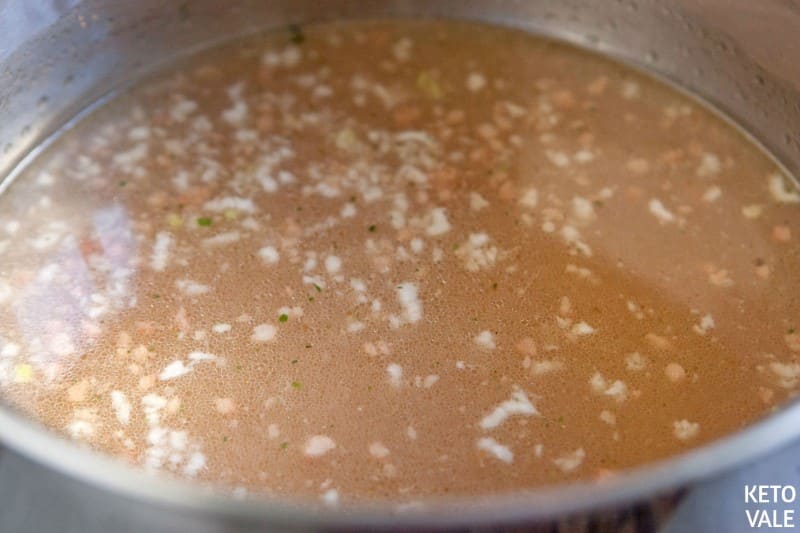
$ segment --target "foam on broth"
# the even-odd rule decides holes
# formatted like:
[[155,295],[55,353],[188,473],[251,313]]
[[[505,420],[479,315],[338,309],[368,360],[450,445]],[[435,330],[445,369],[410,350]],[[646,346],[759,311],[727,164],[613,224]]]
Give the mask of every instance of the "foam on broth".
[[799,194],[764,155],[728,125],[674,91],[606,59],[512,30],[455,22],[394,21],[327,24],[255,37],[200,54],[140,84],[99,109],[46,150],[0,198],[0,381],[5,398],[49,427],[144,468],[244,491],[320,499],[327,504],[364,500],[411,501],[433,496],[480,494],[603,476],[686,450],[741,428],[794,395],[800,382],[797,257]]

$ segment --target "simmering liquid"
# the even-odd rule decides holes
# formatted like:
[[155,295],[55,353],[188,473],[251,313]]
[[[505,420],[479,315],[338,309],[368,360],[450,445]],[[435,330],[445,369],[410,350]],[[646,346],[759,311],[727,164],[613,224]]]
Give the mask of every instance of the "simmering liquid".
[[415,501],[426,497],[485,494],[603,476],[679,453],[742,428],[793,396],[800,386],[799,193],[775,165],[738,132],[676,91],[605,59],[516,31],[457,22],[396,21],[331,24],[273,33],[201,53],[135,86],[62,135],[0,197],[0,383],[5,399],[51,429],[143,468],[235,490],[336,503],[370,500]]

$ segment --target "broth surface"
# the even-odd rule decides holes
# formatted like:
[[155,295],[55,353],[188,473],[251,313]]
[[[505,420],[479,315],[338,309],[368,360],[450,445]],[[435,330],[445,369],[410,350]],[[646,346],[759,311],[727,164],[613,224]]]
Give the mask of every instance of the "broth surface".
[[271,33],[201,53],[143,81],[98,110],[53,143],[0,197],[0,384],[5,398],[50,428],[144,468],[246,492],[308,498],[331,505],[366,500],[415,501],[434,496],[484,494],[602,476],[688,450],[741,428],[794,396],[800,384],[798,233],[800,195],[769,159],[731,127],[676,91],[604,58],[516,31],[457,22],[394,21],[328,24]]

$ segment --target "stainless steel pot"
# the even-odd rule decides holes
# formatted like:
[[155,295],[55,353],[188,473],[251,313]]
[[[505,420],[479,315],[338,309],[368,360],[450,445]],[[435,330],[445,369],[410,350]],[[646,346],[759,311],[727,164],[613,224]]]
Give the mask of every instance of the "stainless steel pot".
[[[466,18],[519,27],[593,49],[652,73],[703,99],[759,141],[791,175],[800,175],[800,4],[787,0],[432,0],[247,0],[174,2],[153,0],[0,0],[0,186],[0,192],[34,149],[89,106],[157,65],[174,57],[241,34],[296,23],[338,18],[405,16],[432,16]],[[75,516],[92,516],[98,530],[222,532],[274,529],[436,527],[526,525],[572,529],[653,529],[682,488],[772,452],[800,436],[800,404],[795,402],[743,431],[673,459],[646,466],[597,483],[578,483],[478,500],[447,501],[405,511],[386,506],[353,509],[348,511],[318,510],[273,500],[239,501],[207,490],[151,477],[61,439],[0,404],[0,440],[11,450],[0,455],[0,470],[26,481],[29,492],[18,504],[30,508],[30,518],[51,508],[61,513],[59,529],[84,528]]]

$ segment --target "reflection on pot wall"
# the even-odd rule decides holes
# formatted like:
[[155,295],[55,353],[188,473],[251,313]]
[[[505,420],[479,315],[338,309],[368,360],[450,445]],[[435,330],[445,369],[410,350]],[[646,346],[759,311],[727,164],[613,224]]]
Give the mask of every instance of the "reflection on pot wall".
[[[48,257],[37,271],[29,272],[25,278],[6,279],[2,280],[4,300],[11,298],[12,291],[20,293],[15,299],[16,326],[20,338],[25,340],[23,346],[0,338],[0,352],[4,357],[0,362],[0,383],[28,381],[33,370],[26,364],[12,366],[13,355],[21,350],[30,354],[30,361],[49,381],[61,376],[81,353],[90,349],[100,331],[96,321],[105,317],[111,309],[135,305],[135,299],[130,289],[130,282],[136,267],[130,260],[136,253],[136,245],[133,240],[126,211],[121,205],[112,205],[98,209],[92,215],[93,229],[78,235],[62,222],[54,221],[40,233],[31,237],[29,245],[40,255]],[[52,203],[52,198],[44,196],[39,202]]]

